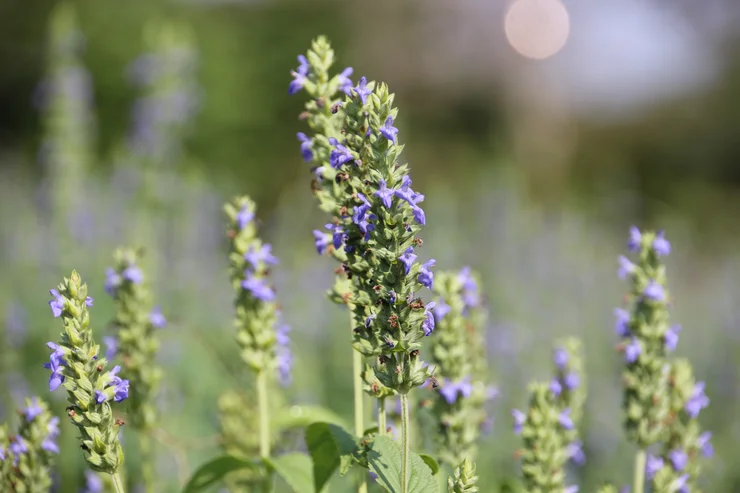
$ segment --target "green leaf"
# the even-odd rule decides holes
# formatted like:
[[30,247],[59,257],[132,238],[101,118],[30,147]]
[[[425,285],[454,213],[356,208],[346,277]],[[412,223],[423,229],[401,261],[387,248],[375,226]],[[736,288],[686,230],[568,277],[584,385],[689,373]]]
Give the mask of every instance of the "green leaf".
[[316,422],[323,422],[335,424],[345,428],[348,427],[342,418],[332,411],[318,406],[291,406],[276,414],[271,423],[272,428],[278,432],[292,428],[302,428]]
[[[389,493],[399,493],[401,489],[401,467],[402,451],[400,445],[387,436],[378,436],[367,455],[369,468],[378,476],[377,480]],[[409,456],[409,468],[408,493],[433,493],[439,491],[437,482],[432,475],[432,470],[418,454],[411,452]]]
[[315,493],[312,466],[311,460],[307,455],[299,453],[291,453],[275,458],[264,458],[263,461],[271,468],[292,488],[295,493]]
[[182,493],[195,493],[201,491],[206,488],[220,482],[226,475],[232,472],[244,469],[257,469],[260,467],[259,463],[237,458],[229,455],[224,455],[207,462],[199,467],[187,483]]
[[313,423],[306,429],[305,440],[313,462],[313,471],[315,491],[320,492],[340,465],[342,466],[342,474],[346,473],[351,465],[352,456],[358,449],[356,437],[341,427],[330,423]]
[[440,467],[436,459],[429,455],[421,453],[419,456],[423,461],[431,470],[433,475],[437,475],[440,469]]

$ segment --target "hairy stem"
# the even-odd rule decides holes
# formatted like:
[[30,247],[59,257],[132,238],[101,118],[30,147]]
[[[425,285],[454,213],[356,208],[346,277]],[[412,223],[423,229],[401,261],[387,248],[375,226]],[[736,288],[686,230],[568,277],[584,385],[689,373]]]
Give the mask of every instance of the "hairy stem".
[[268,381],[267,374],[264,369],[257,374],[257,393],[259,410],[260,430],[260,453],[261,457],[269,457],[270,451],[269,418],[268,393],[267,385]]
[[387,427],[386,402],[386,398],[381,396],[378,400],[378,434],[382,436],[386,434]]
[[408,474],[409,452],[409,438],[410,432],[408,394],[401,394],[401,415],[402,437],[402,450],[401,479],[401,493],[407,493],[408,487]]
[[646,458],[646,453],[644,449],[642,449],[637,452],[635,459],[634,484],[633,493],[644,493],[645,476]]
[[146,431],[140,429],[139,437],[139,441],[142,469],[142,479],[146,493],[155,493],[154,485],[155,481],[153,464],[154,458],[152,452],[151,441]]
[[[356,437],[362,437],[364,433],[364,399],[361,374],[363,370],[363,358],[361,354],[353,349],[353,381],[354,403],[354,425]],[[358,490],[359,493],[367,493],[367,485],[364,472]]]
[[119,474],[118,472],[112,474],[112,479],[116,493],[125,493],[125,490]]

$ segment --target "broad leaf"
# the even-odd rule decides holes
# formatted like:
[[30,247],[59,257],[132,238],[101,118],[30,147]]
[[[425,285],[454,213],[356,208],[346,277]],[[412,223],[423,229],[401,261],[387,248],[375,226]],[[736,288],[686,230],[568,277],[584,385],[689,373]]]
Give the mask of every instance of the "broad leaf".
[[258,469],[261,465],[258,463],[238,458],[229,455],[225,455],[216,458],[204,464],[198,468],[187,483],[182,493],[196,493],[222,481],[226,475],[232,472],[245,469]]
[[264,458],[263,461],[271,468],[293,489],[295,493],[315,493],[311,459],[302,453],[291,453],[279,457],[271,458]]
[[332,411],[318,406],[292,406],[277,413],[273,418],[271,424],[272,428],[278,432],[292,428],[303,428],[315,422],[323,422],[335,424],[346,428],[346,424],[342,418]]
[[437,475],[440,469],[439,465],[435,458],[427,454],[419,454],[420,457],[424,462],[431,470],[433,475]]
[[315,491],[320,492],[340,465],[342,466],[342,474],[346,473],[351,465],[352,456],[358,449],[356,438],[350,433],[339,426],[329,423],[313,423],[306,429],[305,440],[313,462],[313,470]]
[[[377,482],[391,493],[401,493],[401,467],[402,453],[401,446],[389,437],[385,436],[378,436],[367,455],[369,468],[377,475]],[[409,464],[408,493],[434,493],[440,491],[430,468],[418,454],[411,452],[409,456]]]

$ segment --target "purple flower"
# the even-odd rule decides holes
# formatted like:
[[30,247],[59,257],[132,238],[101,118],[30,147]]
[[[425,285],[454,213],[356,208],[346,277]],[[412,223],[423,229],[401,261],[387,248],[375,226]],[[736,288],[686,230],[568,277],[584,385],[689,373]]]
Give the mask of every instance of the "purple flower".
[[675,325],[668,328],[664,337],[665,347],[667,351],[673,351],[676,349],[679,338],[678,334],[681,329],[681,325]]
[[85,303],[87,307],[92,307],[94,301],[92,297],[88,296],[87,296],[85,300]]
[[167,323],[165,316],[163,315],[159,306],[155,306],[149,316],[149,320],[154,328],[164,328]]
[[104,493],[104,484],[102,478],[96,473],[90,470],[86,470],[85,475],[86,481],[84,493]]
[[390,208],[392,204],[392,198],[394,195],[394,190],[387,188],[385,179],[380,179],[379,182],[380,189],[373,194],[380,198],[383,204],[386,208]]
[[669,452],[668,456],[670,460],[675,471],[680,472],[685,468],[688,462],[688,457],[685,451],[680,449],[676,449]]
[[624,349],[624,353],[625,361],[630,364],[635,363],[640,355],[642,350],[638,339],[633,337],[630,342],[626,345]]
[[6,459],[5,451],[4,451],[3,447],[0,447],[0,461],[5,461]]
[[577,485],[570,485],[572,486],[568,486],[563,489],[563,493],[578,493],[579,489],[579,486]]
[[643,296],[648,299],[654,301],[665,301],[665,293],[664,288],[653,280],[650,281],[643,291]]
[[346,95],[351,96],[352,82],[349,77],[353,72],[353,67],[347,67],[344,71],[337,75],[338,83],[338,89],[345,93]]
[[116,356],[118,349],[118,342],[116,337],[110,336],[104,336],[103,341],[106,346],[106,351],[105,355],[106,359],[111,360]]
[[375,319],[376,318],[376,314],[373,313],[366,318],[364,324],[365,328],[369,328],[371,324]]
[[433,313],[437,321],[443,319],[446,314],[450,312],[451,307],[440,298],[439,298],[436,305]]
[[333,168],[338,169],[347,162],[354,161],[355,158],[351,151],[345,146],[341,144],[334,138],[330,138],[329,141],[335,148],[331,150],[330,155],[330,164]]
[[569,356],[566,350],[562,348],[556,348],[553,355],[553,360],[555,364],[558,369],[563,370],[567,364],[569,359]]
[[691,493],[687,486],[688,481],[691,475],[688,474],[684,474],[675,480],[670,485],[672,489],[678,493]]
[[582,448],[583,443],[579,440],[576,440],[568,445],[566,448],[566,452],[569,458],[576,464],[580,466],[584,464],[586,460],[586,458]]
[[618,274],[619,279],[626,279],[628,275],[634,272],[636,268],[635,264],[625,257],[620,255],[618,259],[619,263]]
[[29,405],[24,411],[27,423],[32,421],[43,412],[43,408],[40,405],[37,398],[33,397],[30,401]]
[[282,323],[278,326],[275,332],[277,344],[281,346],[288,346],[290,342],[289,334],[291,327],[287,324]]
[[671,251],[671,247],[670,243],[666,238],[665,240],[664,231],[660,230],[657,234],[652,244],[653,248],[658,256],[665,256],[669,255]]
[[571,410],[568,408],[562,411],[558,417],[558,421],[563,428],[567,430],[570,430],[574,428],[574,424],[570,416]]
[[105,290],[109,295],[113,296],[115,291],[120,285],[122,281],[121,276],[117,273],[115,269],[111,268],[106,268],[106,275]]
[[396,141],[398,130],[396,127],[393,127],[393,122],[394,120],[392,116],[388,116],[385,122],[384,126],[380,127],[379,131],[385,138],[394,143],[396,143]]
[[254,298],[263,301],[272,301],[275,297],[274,291],[267,285],[265,280],[254,277],[253,274],[248,272],[245,279],[242,282],[242,287],[250,292]]
[[61,451],[55,441],[59,434],[59,430],[58,425],[60,420],[57,416],[52,417],[47,425],[47,435],[42,442],[41,446],[43,450],[52,453],[58,453]]
[[549,385],[549,389],[553,394],[556,397],[560,395],[562,391],[562,386],[558,379],[552,379]]
[[143,280],[143,273],[140,268],[132,264],[122,271],[122,278],[134,284],[140,284]]
[[577,389],[580,385],[580,377],[576,372],[571,372],[566,374],[563,380],[565,387],[570,390]]
[[413,247],[408,247],[404,253],[397,259],[404,264],[405,274],[408,275],[413,264],[416,260],[418,256],[412,252],[414,252]]
[[[120,366],[116,365],[109,373],[111,377],[111,383],[114,388],[114,402],[120,402],[128,398],[129,392],[129,380],[122,379],[116,375],[121,370]],[[96,400],[98,399],[96,391]]]
[[330,243],[330,242],[326,234],[321,231],[317,230],[313,230],[313,234],[315,238],[315,246],[319,255],[324,255]]
[[277,265],[279,262],[277,258],[271,253],[271,244],[264,244],[258,249],[256,251],[252,245],[244,255],[244,259],[248,261],[256,271],[260,262],[261,262],[267,265]]
[[435,308],[436,304],[435,302],[431,302],[426,305],[425,310],[426,319],[422,323],[421,327],[423,331],[425,336],[429,336],[433,331],[435,327],[435,321],[434,316],[431,310]]
[[305,162],[311,162],[313,158],[312,143],[311,139],[307,137],[305,133],[301,132],[296,133],[298,139],[301,143],[300,148],[302,156]]
[[363,76],[356,87],[354,87],[354,90],[360,98],[363,105],[367,103],[367,98],[373,91],[367,87],[367,82],[366,77]]
[[371,204],[362,193],[358,193],[358,197],[363,201],[363,204],[354,207],[354,211],[352,217],[353,223],[357,225],[362,232],[365,233],[365,241],[369,240],[369,232],[375,230],[375,226],[369,222],[377,219],[377,216],[372,213],[368,214]]
[[307,79],[306,74],[307,76],[310,66],[308,61],[304,55],[298,55],[299,66],[296,71],[290,72],[294,79],[289,83],[288,94],[293,95],[300,91],[304,86]]
[[278,378],[282,386],[288,386],[291,381],[291,372],[294,359],[291,350],[285,346],[278,346],[276,349],[276,361],[278,373]]
[[389,303],[391,304],[395,304],[397,299],[397,294],[394,292],[396,291],[391,290],[389,294]]
[[470,267],[463,267],[460,271],[457,276],[458,281],[462,284],[463,291],[462,292],[462,297],[464,304],[468,307],[478,306],[480,299],[477,282],[471,274],[471,270]]
[[55,298],[48,302],[52,312],[55,319],[61,315],[65,305],[65,298],[55,289],[50,289],[50,294]]
[[254,219],[254,212],[248,209],[247,205],[243,205],[239,211],[236,216],[236,220],[239,230],[243,230],[246,226],[248,224]]
[[696,446],[700,449],[703,456],[708,458],[714,456],[714,450],[712,445],[710,441],[712,433],[708,431],[703,433],[698,437],[696,442]]
[[44,368],[51,370],[51,373],[49,383],[50,392],[56,390],[63,382],[65,378],[62,372],[62,366],[66,365],[64,358],[65,353],[62,347],[52,342],[48,342],[46,346],[53,350],[50,356],[50,361],[44,364]]
[[15,435],[15,437],[11,444],[10,443],[9,449],[16,457],[28,452],[28,447],[24,439],[19,435]]
[[525,413],[517,409],[513,409],[511,413],[514,419],[514,431],[517,435],[521,433],[524,425],[526,421],[527,417]]
[[708,406],[710,402],[704,391],[705,387],[705,382],[701,381],[696,383],[691,396],[685,404],[685,411],[693,418],[695,418],[699,415],[700,411]]
[[642,235],[638,228],[633,225],[630,229],[630,234],[627,245],[629,250],[636,253],[640,251],[642,240]]
[[631,333],[628,326],[630,318],[629,314],[626,310],[619,308],[614,309],[614,314],[616,318],[615,325],[615,332],[618,336],[623,337],[627,337],[631,335]]
[[421,265],[419,271],[418,278],[418,282],[424,286],[431,290],[433,286],[434,274],[429,269],[433,268],[436,264],[436,260],[432,259]]
[[444,382],[444,383],[440,388],[439,392],[448,404],[452,405],[457,401],[458,395],[464,398],[468,398],[472,393],[473,388],[470,376],[466,376],[462,380],[455,382],[449,380]]
[[107,400],[106,396],[103,392],[99,390],[95,390],[95,401],[99,404],[101,404]]

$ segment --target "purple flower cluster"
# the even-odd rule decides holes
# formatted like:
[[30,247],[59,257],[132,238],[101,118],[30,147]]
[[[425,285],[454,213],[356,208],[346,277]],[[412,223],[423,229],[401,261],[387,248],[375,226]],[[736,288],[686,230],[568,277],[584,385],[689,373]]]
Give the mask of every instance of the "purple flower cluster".
[[114,268],[106,268],[106,275],[105,290],[109,295],[114,296],[116,291],[125,281],[134,284],[139,284],[143,282],[144,278],[142,270],[134,264],[130,264],[119,274]]
[[471,377],[469,375],[458,381],[445,380],[439,388],[439,392],[448,404],[452,405],[457,401],[458,397],[469,398],[473,391],[473,385],[471,381]]
[[49,387],[50,391],[56,390],[65,380],[62,367],[67,365],[65,359],[65,352],[64,348],[52,342],[48,342],[46,346],[53,350],[50,356],[50,361],[44,364],[44,368],[52,370],[49,381]]
[[294,79],[289,83],[288,90],[288,94],[293,95],[299,92],[304,87],[307,80],[307,76],[310,66],[310,65],[307,59],[304,55],[298,55],[299,66],[295,71],[291,71],[291,75]]
[[117,376],[118,372],[122,369],[117,364],[109,373],[110,381],[104,390],[95,390],[95,400],[99,405],[113,398],[114,402],[120,402],[128,398],[130,382]]

